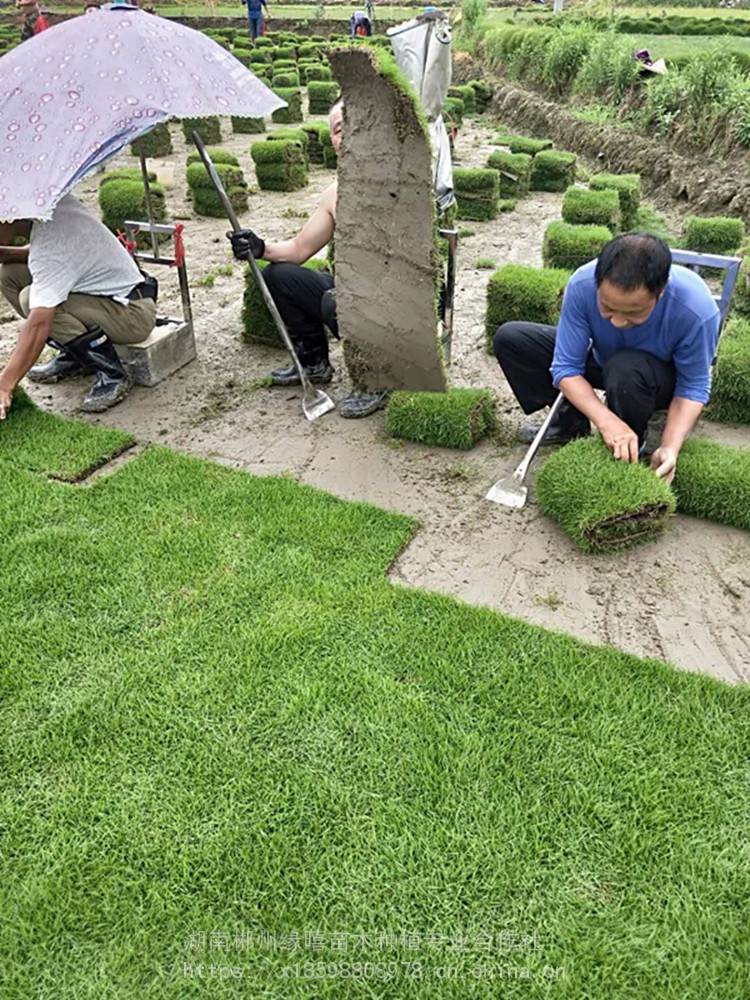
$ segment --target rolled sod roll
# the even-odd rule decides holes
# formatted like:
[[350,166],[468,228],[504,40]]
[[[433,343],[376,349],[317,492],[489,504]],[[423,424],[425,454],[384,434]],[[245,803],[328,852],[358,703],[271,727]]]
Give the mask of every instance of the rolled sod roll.
[[328,66],[323,64],[318,64],[314,65],[305,65],[305,80],[307,84],[313,81],[325,82],[333,80],[332,72]]
[[[98,199],[104,225],[113,232],[124,231],[125,220],[136,221],[147,221],[148,215],[143,184],[140,179],[128,179],[114,179],[100,185]],[[164,189],[160,184],[152,183],[149,186],[154,220],[159,223],[165,220],[166,215]],[[140,247],[150,245],[150,235],[143,233],[138,236],[136,241]]]
[[303,188],[308,184],[308,174],[304,165],[293,165],[285,166],[278,164],[258,164],[255,169],[259,188],[263,190],[289,192]]
[[338,95],[339,89],[337,83],[333,81],[319,80],[310,80],[307,85],[307,89],[309,101],[309,110],[310,114],[328,114]]
[[588,184],[592,191],[611,190],[617,191],[620,202],[621,226],[624,231],[630,229],[635,225],[641,197],[641,179],[639,174],[618,174],[602,173],[593,176]]
[[[242,187],[246,186],[244,175],[240,167],[230,163],[218,162],[214,164],[217,173],[226,189]],[[188,164],[187,171],[187,183],[192,192],[199,188],[214,190],[213,184],[207,170],[201,161]]]
[[448,97],[455,97],[463,101],[464,105],[464,114],[468,115],[472,115],[476,113],[476,95],[474,89],[468,84],[466,85],[455,85],[448,88]]
[[686,442],[680,452],[673,488],[676,495],[679,512],[750,531],[750,449],[734,447],[705,439],[693,438]]
[[[500,197],[517,199],[528,193],[532,156],[525,154],[515,154],[498,150],[490,154],[487,163],[488,168],[496,170],[500,172],[499,187]],[[513,175],[517,180],[513,180],[509,175]]]
[[570,186],[565,193],[562,205],[562,216],[564,221],[571,224],[586,225],[590,224],[606,226],[613,234],[619,230],[621,218],[619,194],[615,191],[606,189],[595,191],[575,186]]
[[302,98],[301,91],[297,88],[274,88],[274,92],[283,100],[287,102],[287,107],[274,110],[272,114],[272,121],[276,123],[289,124],[303,121],[302,102]]
[[685,245],[688,249],[700,252],[715,254],[733,254],[740,246],[744,239],[745,231],[742,219],[734,217],[704,217],[688,216],[684,222]]
[[[225,150],[220,148],[216,149],[207,149],[207,152],[214,164],[229,164],[239,168],[239,160],[237,156],[229,150]],[[194,163],[198,163],[202,164],[202,159],[200,153],[196,150],[189,153],[186,162],[187,167]]]
[[610,552],[654,539],[666,529],[676,508],[675,496],[669,486],[646,465],[639,463],[626,463],[613,457],[599,436],[574,441],[555,452],[547,461],[537,475],[536,494],[542,511],[557,522],[584,552]]
[[551,150],[544,150],[535,154],[531,170],[530,185],[531,190],[554,192],[563,192],[574,182],[577,157],[575,153]]
[[[221,200],[214,189],[200,187],[191,190],[192,203],[197,214],[208,217],[226,219],[226,211]],[[226,192],[235,211],[244,211],[248,208],[247,187],[229,187],[225,186]]]
[[285,69],[282,71],[277,71],[274,68],[273,78],[274,88],[298,88],[300,84],[299,72]]
[[496,218],[498,210],[499,187],[500,175],[495,169],[454,169],[454,189],[457,205],[457,218],[480,221]]
[[454,97],[446,97],[443,106],[443,113],[444,117],[453,121],[458,128],[463,124],[463,118],[465,111],[465,106],[462,99]]
[[720,340],[717,360],[714,372],[710,403],[706,414],[710,419],[724,422],[750,424],[750,321],[734,317],[727,325]]
[[309,162],[323,165],[325,161],[324,148],[327,145],[331,146],[331,138],[330,129],[326,124],[318,122],[311,122],[302,126],[303,131],[307,134],[308,139],[307,150]]
[[[249,343],[261,343],[271,346],[284,347],[279,334],[261,293],[248,265],[245,271],[245,285],[242,314],[243,330],[243,340]],[[317,258],[313,258],[305,263],[304,267],[318,271],[328,271],[326,261]],[[268,261],[258,260],[258,266],[262,270],[268,265]]]
[[535,139],[504,132],[499,132],[493,141],[496,145],[507,146],[511,153],[517,154],[524,153],[533,157],[540,152],[547,150],[551,150],[553,146],[553,141],[548,139]]
[[487,302],[485,323],[488,353],[492,353],[492,343],[497,328],[507,322],[517,321],[556,325],[559,319],[564,290],[570,277],[570,272],[563,269],[542,269],[516,264],[506,264],[491,275],[487,288]]
[[[121,168],[109,171],[103,174],[98,182],[100,187],[117,180],[128,180],[137,182],[142,184],[142,174],[139,167]],[[150,184],[156,183],[157,179],[156,173],[147,170],[147,176]]]
[[266,125],[265,118],[261,117],[239,117],[233,116],[231,120],[233,132],[239,134],[257,134],[266,132]]
[[304,165],[304,148],[301,142],[288,139],[277,139],[271,134],[266,140],[253,143],[251,147],[251,156],[256,166],[263,164],[295,164]]
[[474,91],[477,113],[481,114],[486,110],[490,103],[492,98],[492,87],[484,80],[475,80],[468,83]]
[[205,145],[211,145],[215,143],[220,143],[222,139],[220,120],[218,116],[210,116],[201,118],[188,118],[182,119],[181,124],[186,142],[192,143],[192,132],[197,131]]
[[399,391],[392,394],[389,401],[386,416],[386,431],[390,436],[433,446],[439,446],[468,450],[497,427],[492,393],[487,389],[453,388],[444,393]]
[[559,220],[549,224],[545,233],[542,250],[544,266],[574,270],[591,260],[597,257],[603,246],[612,239],[612,233],[607,227],[598,225],[573,225]]
[[149,132],[135,140],[129,148],[132,156],[161,157],[170,155],[173,151],[171,136],[167,123],[163,122],[156,125]]

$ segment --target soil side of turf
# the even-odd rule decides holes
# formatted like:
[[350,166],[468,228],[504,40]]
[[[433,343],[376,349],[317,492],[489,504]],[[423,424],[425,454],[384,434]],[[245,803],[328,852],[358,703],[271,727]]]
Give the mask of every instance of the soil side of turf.
[[[215,219],[195,219],[187,199],[184,164],[187,152],[179,126],[171,126],[175,152],[168,160],[151,162],[166,185],[169,215],[183,219],[199,353],[196,361],[154,389],[136,387],[126,401],[106,415],[93,420],[132,431],[141,443],[152,441],[256,473],[284,473],[348,499],[360,499],[418,517],[423,527],[392,568],[393,579],[501,610],[520,618],[642,655],[663,657],[688,670],[703,671],[728,680],[750,679],[750,646],[746,624],[750,610],[750,537],[747,533],[678,516],[673,529],[661,541],[632,553],[597,558],[581,555],[558,527],[541,515],[532,495],[526,509],[513,513],[483,500],[488,487],[520,462],[522,447],[504,449],[488,439],[468,454],[394,441],[386,437],[383,412],[363,421],[345,421],[335,412],[310,425],[302,415],[299,391],[257,388],[258,380],[287,359],[282,351],[243,344],[241,337],[242,267],[234,264],[229,275],[217,273],[230,262],[225,223]],[[560,212],[560,195],[532,193],[512,212],[485,223],[461,223],[451,378],[456,385],[492,387],[500,414],[517,424],[524,419],[491,357],[485,353],[484,320],[486,286],[490,271],[474,267],[479,258],[540,266],[543,230]],[[314,167],[309,187],[291,194],[253,191],[240,221],[271,241],[295,235],[334,173]],[[469,119],[456,142],[459,166],[481,167],[493,150],[494,122]],[[40,406],[74,416],[89,380],[78,379],[49,387],[28,387]],[[237,153],[252,189],[255,184],[249,148],[256,136],[230,136],[223,146]],[[0,355],[7,355],[20,325],[4,302],[0,302]],[[748,430],[703,422],[701,433],[732,444],[748,444]],[[160,271],[162,310],[173,315],[180,307],[175,274]],[[340,400],[349,387],[339,343],[332,342],[332,360],[338,371],[329,391]],[[83,182],[75,192],[96,211],[97,176]],[[135,166],[137,161],[124,154],[112,166]],[[212,288],[200,281],[214,275]],[[672,203],[670,222],[678,220]]]

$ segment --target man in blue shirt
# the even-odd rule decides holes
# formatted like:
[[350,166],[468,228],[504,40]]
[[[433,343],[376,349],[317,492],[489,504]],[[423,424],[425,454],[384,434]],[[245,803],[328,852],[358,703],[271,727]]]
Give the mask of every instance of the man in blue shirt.
[[[711,370],[720,328],[719,310],[708,287],[698,275],[672,263],[671,252],[665,242],[646,233],[620,235],[605,246],[597,259],[576,270],[566,288],[558,328],[525,322],[507,322],[497,330],[494,340],[495,355],[521,407],[528,415],[552,403],[558,388],[566,398],[543,443],[561,443],[589,434],[591,421],[616,459],[635,463],[646,436],[648,421],[656,410],[669,408],[660,444],[651,457],[652,468],[669,483],[674,477],[679,451],[710,397]],[[539,422],[522,427],[521,439],[530,442],[539,426]],[[599,399],[594,389],[605,390],[606,404]]]
[[263,8],[266,8],[266,18],[270,17],[270,12],[267,5],[266,0],[241,0],[247,3],[250,38],[254,40],[262,34],[263,14]]

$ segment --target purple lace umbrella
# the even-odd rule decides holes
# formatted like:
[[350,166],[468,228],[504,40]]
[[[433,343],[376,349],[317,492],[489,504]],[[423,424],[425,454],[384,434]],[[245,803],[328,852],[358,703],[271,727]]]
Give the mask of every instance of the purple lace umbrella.
[[0,57],[0,222],[24,218],[49,220],[58,201],[85,175],[157,124],[172,118],[224,115],[262,117],[286,104],[234,57],[202,33],[127,5],[112,5],[91,14],[73,18],[43,32]]

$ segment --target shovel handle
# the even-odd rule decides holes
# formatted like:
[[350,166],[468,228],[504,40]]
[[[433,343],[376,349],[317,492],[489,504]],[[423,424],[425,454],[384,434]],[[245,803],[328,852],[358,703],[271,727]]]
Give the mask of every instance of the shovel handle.
[[[300,377],[303,390],[307,394],[309,382],[295,350],[283,320],[263,278],[262,273],[255,259],[251,254],[248,260],[252,273],[282,339],[291,356]],[[197,131],[192,131],[192,138],[218,196],[222,202],[228,219],[234,232],[238,232],[241,228],[238,217],[201,137]]]
[[519,482],[523,482],[526,476],[529,467],[534,458],[549,427],[560,408],[564,399],[563,393],[559,393],[550,409],[548,414],[539,429],[524,458],[513,474],[513,478]]

